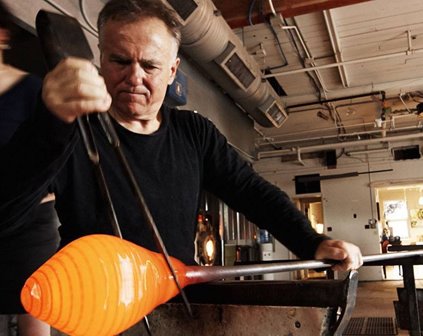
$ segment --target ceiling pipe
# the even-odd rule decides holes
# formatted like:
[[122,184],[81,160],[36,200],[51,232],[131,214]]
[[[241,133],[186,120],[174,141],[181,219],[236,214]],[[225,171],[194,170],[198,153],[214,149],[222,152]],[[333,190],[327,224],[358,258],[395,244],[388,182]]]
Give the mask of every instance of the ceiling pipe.
[[296,148],[297,156],[297,161],[303,166],[305,166],[305,164],[301,157],[301,148],[297,147],[299,148]]
[[[338,139],[341,137],[345,138],[349,137],[350,138],[354,137],[358,138],[361,136],[376,134],[381,133],[381,129],[376,129],[378,130],[355,132],[341,135],[337,134],[324,136],[312,137],[308,137],[304,139],[294,141],[297,143],[308,141],[320,141],[334,139]],[[274,148],[288,145],[293,143],[293,139],[283,140],[278,141],[277,139],[271,137],[271,142],[268,140]],[[405,131],[409,132],[411,131],[422,132],[422,126],[404,127],[396,128],[392,124],[390,128],[395,128],[395,132],[399,132]],[[366,123],[364,124],[358,124],[354,125],[346,126],[346,128],[371,126],[375,123]],[[331,128],[326,128],[318,130],[321,132],[324,131],[334,131],[337,129]],[[257,144],[258,147],[262,147],[266,146],[266,143],[262,142]],[[298,132],[294,134],[296,135],[306,134],[306,132]],[[263,141],[270,138],[263,137]],[[355,140],[358,141],[365,141],[363,140]],[[286,136],[292,135],[291,133]]]
[[202,67],[227,94],[258,123],[265,127],[280,127],[285,121],[287,117],[282,99],[275,91],[268,81],[263,79],[260,67],[254,58],[249,54],[239,38],[232,30],[216,8],[211,0],[166,0],[179,16],[182,26],[182,38],[181,49]]
[[311,106],[316,105],[320,105],[333,102],[339,101],[348,100],[366,97],[377,95],[383,95],[386,93],[383,91],[372,91],[372,92],[361,94],[344,96],[325,100],[322,100],[318,102],[305,103],[303,104],[290,105],[286,107],[289,111],[291,113],[297,112],[291,110],[298,108]]
[[[367,128],[372,126],[375,130],[357,131],[350,131],[341,135],[338,134],[322,136],[317,136],[311,137],[312,134],[316,132],[322,133],[326,133],[338,131],[341,127],[337,126],[320,128],[313,131],[307,130],[293,132],[271,137],[265,136],[262,132],[258,132],[261,137],[257,141],[256,146],[266,146],[266,142],[271,143],[276,149],[281,147],[282,145],[292,143],[293,139],[288,137],[293,135],[300,138],[296,143],[307,141],[319,141],[343,137],[358,137],[364,135],[368,135],[380,133],[381,129],[376,127],[375,121],[370,122],[363,122],[341,126],[345,131],[350,130]],[[382,122],[385,132],[394,130],[397,132],[423,131],[422,122],[418,119],[416,110],[415,109],[409,112],[406,110],[395,110],[390,113],[389,119]],[[416,125],[412,126],[408,126],[396,127],[396,120],[409,118],[412,114],[416,119],[409,122],[407,124],[416,123]],[[344,106],[353,106],[357,104],[350,104],[340,105],[335,108],[338,108]],[[296,111],[296,113],[312,111],[310,110],[305,110],[303,111]],[[370,102],[361,102],[360,104],[366,104]],[[278,140],[278,139],[288,138],[286,140]]]
[[293,70],[288,71],[269,74],[263,76],[264,78],[268,78],[295,74],[318,70],[325,69],[347,65],[362,63],[373,61],[381,60],[398,57],[402,57],[423,52],[423,48],[413,50],[407,49],[409,50],[394,53],[375,56],[364,58],[346,61],[337,62],[318,66],[315,66]]
[[270,9],[273,15],[276,15],[276,13],[275,9],[273,5],[273,1],[272,0],[268,0]]
[[349,151],[345,153],[347,156],[350,155],[365,155],[377,153],[384,153],[390,150],[390,148],[388,147],[384,148],[380,148],[372,149],[357,151]]
[[394,136],[375,139],[352,141],[338,143],[318,145],[277,150],[269,151],[263,151],[258,153],[258,160],[262,159],[267,158],[283,156],[296,154],[300,149],[301,153],[309,153],[316,152],[333,149],[340,149],[350,147],[362,146],[381,143],[402,141],[418,139],[423,138],[423,133],[416,134],[410,134],[398,136]]
[[[282,30],[290,30],[294,31],[296,37],[299,41],[307,59],[314,67],[315,65],[314,58],[312,57],[298,28],[296,25],[293,25],[287,26],[283,24],[283,20],[281,15],[277,15],[278,21],[279,21],[281,26],[280,26]],[[329,92],[319,71],[318,70],[314,71],[314,72],[322,89],[324,94],[327,99],[326,92]],[[266,75],[265,78],[269,78]]]
[[[364,84],[361,86],[339,89],[338,91],[331,92],[329,101],[335,100],[344,100],[348,97],[359,95],[363,92],[377,92],[386,91],[389,96],[393,89],[397,97],[397,93],[398,87],[402,87],[404,91],[412,92],[413,91],[419,91],[423,84],[423,78],[419,77],[402,80],[385,81],[381,83]],[[312,97],[308,96],[300,95],[293,96],[293,95],[284,97],[284,102],[287,109],[290,113],[292,107],[313,105],[322,103],[314,96]],[[368,95],[367,93],[363,95]]]

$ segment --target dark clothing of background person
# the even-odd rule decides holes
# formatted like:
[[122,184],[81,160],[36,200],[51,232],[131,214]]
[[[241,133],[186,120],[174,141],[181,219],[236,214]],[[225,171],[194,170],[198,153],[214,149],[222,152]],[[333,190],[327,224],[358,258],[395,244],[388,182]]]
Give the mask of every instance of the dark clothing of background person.
[[[189,264],[194,262],[194,240],[197,214],[201,190],[205,189],[214,194],[236,211],[243,213],[252,222],[269,231],[299,257],[312,259],[319,243],[328,237],[316,233],[311,227],[307,219],[294,205],[286,194],[260,177],[228,144],[225,138],[209,120],[194,112],[172,109],[162,106],[162,123],[157,131],[149,135],[134,133],[114,122],[123,149],[139,183],[147,204],[157,225],[169,254]],[[0,199],[3,206],[5,198],[15,200],[10,206],[13,212],[0,205],[0,216],[7,216],[7,225],[0,226],[0,234],[20,228],[31,208],[46,186],[51,184],[56,197],[56,206],[61,224],[60,231],[63,245],[83,235],[95,233],[113,233],[107,216],[105,204],[99,191],[92,166],[88,158],[75,123],[66,124],[41,107],[33,123],[20,131],[1,158],[18,151],[25,151],[25,155],[15,156],[8,165],[1,167],[1,182]],[[95,115],[90,116],[107,182],[110,189],[124,238],[152,250],[156,250],[150,231],[140,214],[137,204],[114,153]],[[29,158],[32,169],[17,172],[16,168]],[[23,182],[18,188],[9,182],[17,178]]]
[[[54,207],[54,202],[50,201],[33,207],[21,221],[20,227],[5,234],[0,234],[0,268],[2,272],[0,279],[0,314],[21,314],[26,313],[20,302],[20,292],[27,278],[56,251],[59,243],[58,220]],[[4,148],[20,125],[33,116],[37,99],[41,86],[41,79],[32,75],[27,75],[0,96],[0,151],[3,152]],[[2,214],[0,218],[0,227],[5,227],[9,224],[8,218],[11,214],[6,216]],[[22,161],[23,166],[14,168],[18,170],[32,170],[31,166]],[[8,156],[2,156],[2,165],[7,165],[12,158]],[[1,206],[6,212],[9,204],[2,201]],[[2,190],[6,191],[1,184]],[[45,188],[43,194],[47,193]],[[12,184],[16,181],[11,180]]]

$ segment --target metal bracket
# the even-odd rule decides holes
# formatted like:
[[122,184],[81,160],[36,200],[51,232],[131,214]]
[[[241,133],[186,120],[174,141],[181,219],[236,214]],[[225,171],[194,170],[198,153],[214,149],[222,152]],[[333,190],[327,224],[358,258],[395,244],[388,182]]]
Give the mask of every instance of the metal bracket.
[[358,271],[352,270],[349,274],[345,281],[345,296],[343,304],[341,308],[341,313],[335,325],[334,324],[334,329],[331,335],[338,336],[342,336],[349,322],[356,303],[357,290],[358,284]]

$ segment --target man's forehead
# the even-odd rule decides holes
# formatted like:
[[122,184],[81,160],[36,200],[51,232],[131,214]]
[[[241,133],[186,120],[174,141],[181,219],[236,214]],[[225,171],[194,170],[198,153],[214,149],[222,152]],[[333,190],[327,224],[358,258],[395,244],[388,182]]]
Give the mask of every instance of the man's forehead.
[[166,25],[161,19],[154,17],[140,17],[139,19],[127,21],[125,20],[120,20],[110,19],[106,21],[104,26],[100,34],[100,38],[103,38],[105,36],[115,36],[120,33],[124,34],[126,30],[130,31],[129,33],[135,38],[139,31],[147,32],[150,34],[160,34],[165,35],[172,39],[176,39]]
[[120,27],[138,25],[145,25],[147,26],[152,25],[163,26],[166,30],[167,28],[166,23],[162,20],[161,19],[154,16],[150,16],[145,15],[141,16],[140,16],[129,19],[117,18],[110,18],[105,22],[104,26],[110,26],[112,25],[116,27]]

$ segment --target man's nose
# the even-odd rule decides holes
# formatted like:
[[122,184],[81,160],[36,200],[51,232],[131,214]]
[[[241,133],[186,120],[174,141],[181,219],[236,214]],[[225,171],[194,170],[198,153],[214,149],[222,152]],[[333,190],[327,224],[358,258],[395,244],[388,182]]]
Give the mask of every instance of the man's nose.
[[145,72],[138,62],[133,62],[129,67],[127,77],[127,81],[132,85],[138,85],[142,83],[144,78]]

